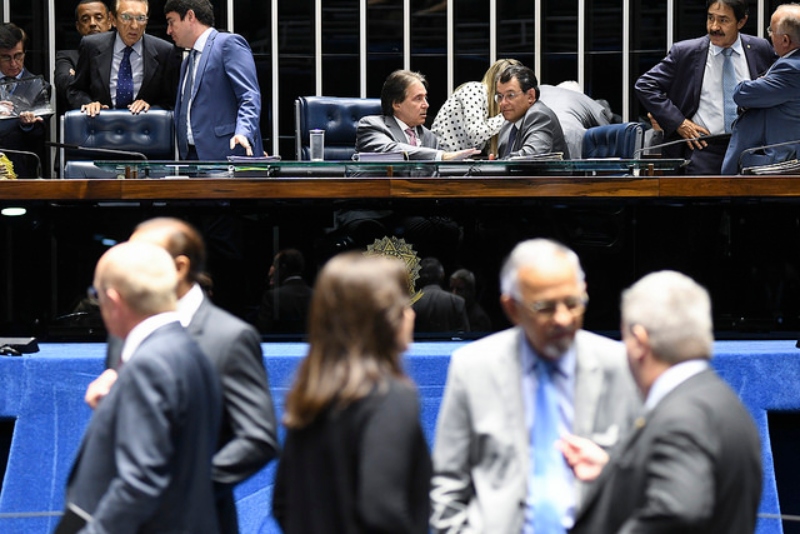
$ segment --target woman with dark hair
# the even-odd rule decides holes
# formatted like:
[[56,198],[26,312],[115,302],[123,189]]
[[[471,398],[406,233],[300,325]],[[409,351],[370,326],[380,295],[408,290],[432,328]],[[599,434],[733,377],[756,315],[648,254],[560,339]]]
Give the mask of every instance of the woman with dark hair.
[[356,533],[369,532],[428,533],[430,471],[430,456],[419,422],[419,408],[416,390],[402,369],[401,356],[413,338],[414,311],[410,308],[407,271],[400,260],[350,253],[332,258],[319,274],[311,304],[308,330],[310,347],[287,397],[283,421],[288,430],[276,478],[273,499],[273,512],[285,533]]

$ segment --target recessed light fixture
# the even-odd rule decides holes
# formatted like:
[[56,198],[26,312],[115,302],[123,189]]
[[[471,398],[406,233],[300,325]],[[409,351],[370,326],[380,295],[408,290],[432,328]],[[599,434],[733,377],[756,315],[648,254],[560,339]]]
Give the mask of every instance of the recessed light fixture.
[[26,209],[21,207],[7,207],[0,210],[0,215],[12,217],[17,216],[21,216],[26,214]]

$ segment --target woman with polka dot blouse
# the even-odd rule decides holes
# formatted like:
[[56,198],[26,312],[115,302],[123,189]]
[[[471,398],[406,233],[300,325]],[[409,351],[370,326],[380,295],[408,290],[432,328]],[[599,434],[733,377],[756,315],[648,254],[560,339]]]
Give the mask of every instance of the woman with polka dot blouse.
[[439,110],[433,123],[432,130],[439,140],[441,148],[448,151],[456,151],[471,148],[483,149],[488,146],[488,153],[497,154],[497,134],[506,120],[499,112],[499,106],[494,100],[496,75],[508,66],[521,64],[515,59],[502,59],[495,62],[486,72],[481,82],[468,82],[458,87]]

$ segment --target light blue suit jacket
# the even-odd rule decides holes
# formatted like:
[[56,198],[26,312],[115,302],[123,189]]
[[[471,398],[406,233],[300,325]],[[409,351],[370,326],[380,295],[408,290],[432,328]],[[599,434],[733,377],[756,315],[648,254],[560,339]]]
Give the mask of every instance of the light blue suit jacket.
[[[244,149],[239,145],[232,152],[229,145],[231,137],[236,134],[244,135],[250,141],[254,156],[263,155],[263,146],[259,124],[261,112],[261,95],[252,51],[244,38],[236,34],[224,33],[212,30],[200,56],[194,81],[194,95],[191,107],[191,123],[195,146],[200,160],[225,160],[228,155],[245,155]],[[181,124],[180,115],[183,82],[188,64],[188,57],[182,63],[179,89],[175,109],[176,126]],[[181,159],[186,159],[185,134],[177,128]]]
[[[722,173],[726,175],[738,174],[740,157],[743,151],[750,148],[800,139],[800,52],[796,52],[790,56],[780,58],[764,76],[755,80],[740,82],[734,93],[734,99],[737,105],[747,110],[735,121],[730,143],[722,167]],[[765,150],[763,155],[746,156],[741,166],[749,166],[776,162],[791,158],[798,145],[793,145]]]

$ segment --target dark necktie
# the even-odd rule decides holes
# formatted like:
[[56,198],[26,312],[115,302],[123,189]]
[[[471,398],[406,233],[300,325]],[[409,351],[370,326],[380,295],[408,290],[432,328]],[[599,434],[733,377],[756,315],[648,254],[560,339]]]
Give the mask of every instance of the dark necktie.
[[194,76],[196,56],[197,52],[193,49],[189,55],[188,62],[184,78],[185,82],[183,86],[181,97],[181,103],[178,116],[178,138],[181,146],[179,147],[182,155],[188,151],[188,107],[193,94]]
[[733,94],[736,86],[736,78],[734,65],[732,57],[733,52],[733,48],[726,48],[721,52],[724,56],[723,71],[722,79],[723,83],[724,118],[725,132],[731,132],[733,122],[737,115],[736,111],[737,107],[733,98]]
[[550,364],[539,361],[536,367],[538,381],[533,428],[531,434],[533,449],[531,460],[533,465],[533,473],[531,501],[533,512],[534,533],[556,534],[565,532],[561,520],[564,513],[556,497],[571,489],[565,486],[565,461],[555,444],[559,437],[558,423],[559,419],[556,389],[551,376],[555,372]]
[[134,87],[132,69],[130,60],[130,56],[132,51],[132,47],[126,47],[119,67],[118,76],[116,98],[116,109],[126,109],[133,101],[133,91]]
[[514,125],[512,125],[508,138],[504,153],[501,157],[508,157],[513,150],[518,131],[518,128]]
[[413,145],[414,147],[418,146],[416,133],[415,132],[412,128],[409,128],[404,131],[407,135],[409,140],[409,144]]
[[1,81],[3,82],[3,89],[0,93],[0,99],[7,98],[8,95],[13,94],[16,87],[15,81],[17,81],[16,77],[8,76],[3,76]]

